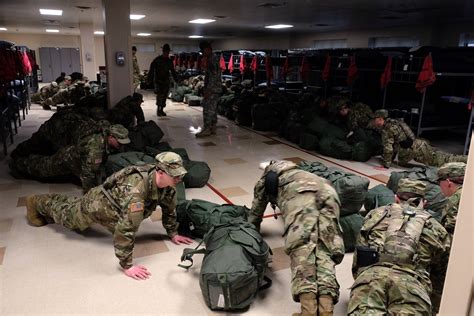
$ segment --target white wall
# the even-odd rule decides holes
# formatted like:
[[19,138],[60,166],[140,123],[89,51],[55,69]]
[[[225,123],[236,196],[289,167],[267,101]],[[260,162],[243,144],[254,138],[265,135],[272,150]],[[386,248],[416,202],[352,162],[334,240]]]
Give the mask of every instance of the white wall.
[[213,49],[218,50],[224,50],[247,49],[251,50],[262,49],[286,49],[290,48],[290,36],[286,33],[280,33],[279,35],[260,37],[245,37],[222,40],[217,40],[213,42]]

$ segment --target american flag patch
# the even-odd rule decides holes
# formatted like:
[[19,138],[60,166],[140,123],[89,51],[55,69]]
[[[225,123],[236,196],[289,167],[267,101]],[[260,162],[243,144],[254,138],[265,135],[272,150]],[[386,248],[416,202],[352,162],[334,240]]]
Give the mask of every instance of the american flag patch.
[[143,203],[139,202],[134,202],[136,203],[131,203],[130,206],[130,211],[133,212],[140,212],[144,210],[144,206]]

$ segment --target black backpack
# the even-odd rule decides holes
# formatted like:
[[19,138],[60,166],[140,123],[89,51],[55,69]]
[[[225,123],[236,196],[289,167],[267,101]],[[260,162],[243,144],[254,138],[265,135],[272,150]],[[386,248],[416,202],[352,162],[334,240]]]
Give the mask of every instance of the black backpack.
[[207,249],[198,249],[201,243],[195,249],[187,248],[183,251],[181,261],[190,261],[191,265],[178,265],[187,269],[192,266],[192,257],[196,252],[205,254],[201,267],[200,276],[200,286],[206,304],[213,310],[240,310],[248,307],[255,298],[259,290],[265,289],[271,286],[271,280],[265,276],[271,250],[252,224],[240,219],[229,223],[213,226],[203,239]]

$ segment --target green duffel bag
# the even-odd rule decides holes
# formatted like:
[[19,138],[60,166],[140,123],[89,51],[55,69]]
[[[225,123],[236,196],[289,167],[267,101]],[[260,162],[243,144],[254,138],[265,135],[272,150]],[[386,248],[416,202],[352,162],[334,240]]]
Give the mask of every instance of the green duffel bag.
[[188,97],[188,105],[191,106],[201,106],[201,103],[203,99],[204,98],[199,96],[193,95],[192,95]]
[[198,199],[192,199],[179,202],[176,207],[177,219],[179,223],[179,232],[182,234],[198,238],[202,238],[213,226],[220,224],[228,223],[237,218],[242,218],[247,221],[247,215],[250,210],[245,206],[225,204],[221,205],[216,203]]
[[206,185],[210,177],[211,170],[206,162],[198,161],[193,161],[184,161],[184,168],[188,171],[184,177],[183,181],[186,188],[200,188]]
[[106,174],[108,176],[126,167],[133,165],[142,165],[155,163],[154,157],[148,155],[142,152],[124,152],[122,153],[114,154],[108,156],[105,166]]
[[[326,135],[326,130],[330,124],[328,121],[318,116],[314,116],[310,123],[306,126],[306,130],[312,133],[321,137]],[[305,119],[304,116],[303,119]]]
[[308,150],[317,150],[319,146],[319,140],[317,136],[313,134],[311,134],[307,132],[304,132],[300,134],[299,145],[301,148]]
[[183,100],[184,103],[188,104],[189,98],[190,96],[194,96],[194,94],[192,93],[187,93],[189,94],[185,94]]
[[361,141],[356,143],[352,146],[352,160],[361,162],[365,162],[369,160],[373,155],[375,155],[371,144],[365,141]]
[[442,193],[437,181],[437,168],[425,166],[415,167],[403,172],[392,172],[386,186],[395,192],[398,190],[398,183],[401,178],[407,178],[422,181],[426,183],[425,197],[424,197],[427,202],[424,207],[435,219],[440,220],[442,213],[447,201],[446,197]]
[[358,235],[360,232],[364,219],[360,214],[356,213],[357,214],[353,214],[341,217],[339,221],[343,234],[343,239],[346,252],[350,252],[354,251]]
[[321,175],[329,169],[323,164],[319,162],[302,161],[298,164],[298,168],[308,172],[313,173],[319,176],[323,176]]
[[175,187],[176,191],[177,201],[178,205],[181,201],[186,201],[185,187],[183,182],[179,182]]
[[346,172],[338,168],[331,167],[327,169],[328,174],[326,177],[332,184],[339,196],[341,203],[341,216],[345,216],[351,214],[359,212],[364,202],[370,181],[366,178]]
[[365,212],[360,214],[364,216],[370,211],[378,207],[387,205],[395,202],[395,193],[383,184],[380,184],[368,190],[364,202],[364,206]]
[[171,90],[171,97],[172,101],[178,102],[182,102],[184,99],[184,95],[192,93],[192,89],[188,87],[184,86],[177,86],[177,87]]
[[188,269],[192,264],[192,256],[196,253],[203,253],[204,257],[202,262],[199,281],[200,286],[205,302],[211,310],[237,311],[247,308],[255,299],[259,290],[262,290],[271,286],[271,280],[265,276],[271,250],[252,224],[242,219],[215,226],[204,236],[205,249],[198,249],[200,245],[194,249],[188,248],[184,249],[181,261],[191,261],[190,265],[179,264],[182,267]]
[[152,147],[146,147],[146,148],[145,152],[149,155],[154,157],[157,155],[162,152],[167,151],[173,152],[179,155],[180,155],[183,160],[183,162],[186,161],[190,161],[190,159],[186,150],[187,149],[181,148],[170,148],[172,147],[166,148],[162,148],[166,150],[164,150]]
[[352,147],[344,140],[339,139],[332,137],[326,136],[319,140],[319,152],[324,155],[338,159],[348,160],[352,158]]

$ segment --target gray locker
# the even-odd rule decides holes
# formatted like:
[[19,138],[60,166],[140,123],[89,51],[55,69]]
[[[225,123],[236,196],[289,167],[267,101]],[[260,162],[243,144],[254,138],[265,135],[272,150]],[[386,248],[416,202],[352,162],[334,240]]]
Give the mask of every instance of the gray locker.
[[43,77],[43,82],[50,82],[54,80],[59,76],[61,72],[65,72],[68,75],[74,72],[81,72],[80,53],[78,48],[67,48],[45,47],[39,48],[40,56],[40,67],[42,71]]

